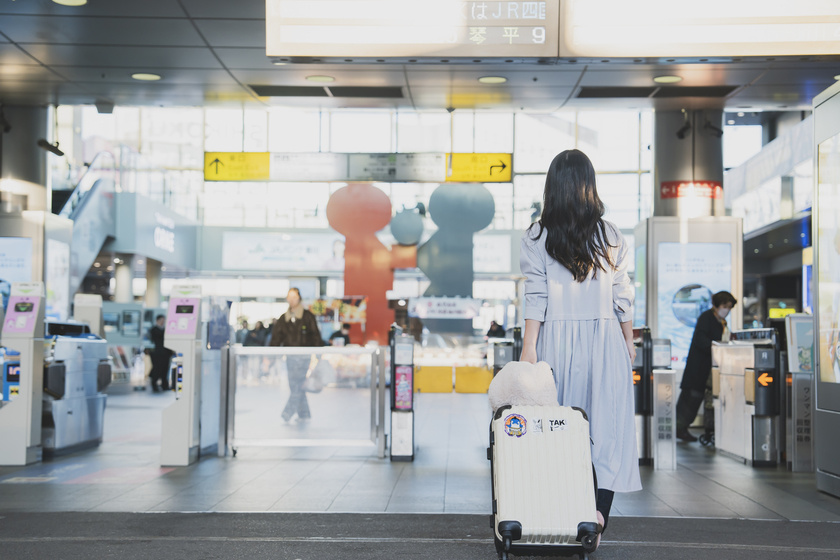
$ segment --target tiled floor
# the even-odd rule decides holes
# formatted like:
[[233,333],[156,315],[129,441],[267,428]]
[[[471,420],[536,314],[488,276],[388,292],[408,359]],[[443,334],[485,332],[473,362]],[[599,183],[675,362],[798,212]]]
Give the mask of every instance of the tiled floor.
[[[158,464],[161,412],[172,396],[139,392],[108,397],[105,440],[99,448],[26,467],[0,467],[0,512],[97,511],[153,511],[334,512],[489,513],[489,465],[486,457],[488,410],[485,395],[423,394],[416,396],[416,461],[398,464],[377,457],[374,446],[272,446],[239,444],[237,457],[208,457],[187,468],[161,468]],[[669,473],[642,468],[644,491],[616,496],[613,515],[655,517],[695,517],[840,521],[840,499],[816,491],[813,474],[791,474],[782,468],[755,469],[696,445],[678,445],[678,469]],[[278,434],[326,434],[325,425],[341,425],[343,414],[334,402],[325,401],[321,409],[314,399],[312,423],[284,425],[278,422]]]

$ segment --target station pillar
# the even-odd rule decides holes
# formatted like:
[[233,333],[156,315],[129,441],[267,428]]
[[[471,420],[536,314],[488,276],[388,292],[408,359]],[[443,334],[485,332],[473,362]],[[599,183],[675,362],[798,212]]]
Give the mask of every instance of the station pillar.
[[47,152],[39,148],[37,143],[40,138],[50,141],[47,108],[35,106],[31,107],[3,105],[0,123],[0,178],[26,181],[40,185],[47,185]]
[[130,303],[134,301],[133,294],[133,255],[127,254],[117,254],[115,265],[115,284],[114,301],[117,303]]
[[146,257],[146,290],[144,302],[147,308],[155,308],[160,307],[161,299],[161,274],[162,262]]
[[723,195],[723,162],[722,141],[723,109],[706,109],[688,110],[678,111],[655,111],[654,118],[655,140],[654,167],[654,216],[670,216],[687,218],[725,215]]

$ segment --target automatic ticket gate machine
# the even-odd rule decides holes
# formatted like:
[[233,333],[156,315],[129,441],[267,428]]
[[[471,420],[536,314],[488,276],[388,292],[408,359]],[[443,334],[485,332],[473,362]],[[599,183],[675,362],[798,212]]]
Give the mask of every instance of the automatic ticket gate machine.
[[42,415],[42,444],[45,458],[98,445],[102,442],[104,427],[104,417],[107,399],[105,391],[111,382],[112,371],[105,339],[90,332],[89,324],[74,321],[70,322],[47,322],[45,326]]
[[201,300],[200,285],[182,285],[173,287],[169,301],[164,340],[164,345],[175,353],[173,360],[176,377],[172,386],[177,400],[163,411],[161,449],[161,466],[186,466],[198,460],[200,448],[201,344],[200,322]]
[[672,470],[676,469],[675,428],[675,411],[676,401],[675,372],[670,369],[671,357],[671,347],[669,339],[653,339],[649,327],[642,327],[633,330],[636,357],[633,363],[633,377],[637,446],[640,465],[652,465],[658,470]]
[[784,373],[776,329],[751,329],[742,331],[733,331],[729,343],[713,342],[712,348],[713,362],[718,365],[712,369],[715,418],[715,444],[718,450],[725,454],[755,466],[774,466],[779,462],[780,449],[784,449],[782,427],[779,422],[782,410]]
[[634,344],[636,348],[636,355],[633,364],[633,378],[637,447],[640,465],[649,465],[653,463],[650,445],[650,421],[652,413],[652,405],[653,397],[652,393],[653,347],[650,329],[646,327],[633,329]]
[[390,457],[391,461],[413,461],[415,453],[414,438],[414,412],[413,408],[414,386],[414,338],[404,334],[401,328],[393,325],[389,332],[391,375],[390,389],[391,407],[391,450]]
[[41,434],[42,400],[43,391],[44,315],[45,300],[43,282],[17,283],[12,285],[8,305],[2,326],[2,342],[6,349],[7,358],[17,351],[17,365],[13,360],[4,361],[3,374],[4,397],[0,411],[0,466],[21,466],[40,461],[42,457]]

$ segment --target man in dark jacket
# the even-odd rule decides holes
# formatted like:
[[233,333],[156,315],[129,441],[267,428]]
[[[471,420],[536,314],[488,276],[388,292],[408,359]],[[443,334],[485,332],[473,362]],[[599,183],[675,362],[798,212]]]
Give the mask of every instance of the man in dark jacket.
[[[274,322],[269,345],[274,346],[309,347],[324,346],[315,316],[303,307],[299,289],[291,288],[287,295],[289,310]],[[311,359],[311,354],[286,356],[286,361],[289,385],[291,394],[281,415],[284,421],[290,421],[296,412],[299,420],[310,420],[311,415],[306,395],[303,386]]]
[[681,392],[676,406],[677,428],[677,437],[683,441],[692,442],[698,439],[687,430],[697,414],[698,409],[703,400],[712,365],[711,346],[713,341],[721,341],[727,324],[725,319],[737,301],[730,292],[722,291],[712,295],[712,308],[705,311],[698,317],[688,354],[681,384]]
[[150,354],[152,365],[150,376],[151,384],[153,392],[169,391],[169,368],[171,359],[173,352],[164,346],[165,322],[165,315],[158,315],[156,318],[156,324],[151,327],[149,331],[149,337],[154,346]]

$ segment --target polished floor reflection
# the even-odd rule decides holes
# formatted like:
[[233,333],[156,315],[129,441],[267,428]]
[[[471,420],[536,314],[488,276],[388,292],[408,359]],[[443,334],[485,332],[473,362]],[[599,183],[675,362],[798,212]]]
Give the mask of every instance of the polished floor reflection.
[[[489,409],[485,395],[453,394],[417,394],[416,459],[413,463],[395,463],[377,457],[374,445],[240,445],[236,457],[207,457],[186,468],[161,468],[158,463],[162,410],[172,399],[171,394],[132,393],[110,396],[106,413],[105,442],[98,448],[26,467],[0,467],[0,513],[67,511],[179,512],[188,511],[429,513],[487,514],[490,509],[489,465],[486,456]],[[678,470],[665,472],[642,468],[644,491],[616,496],[615,516],[733,518],[777,520],[810,520],[840,522],[840,499],[817,491],[813,474],[792,474],[782,468],[754,469],[695,444],[678,444]],[[246,399],[247,391],[240,392],[243,407],[251,407],[284,433],[340,433],[354,422],[367,423],[366,411],[356,412],[359,388],[348,388],[343,392],[313,394],[313,419],[308,423],[284,423],[279,415],[283,405],[259,393]],[[348,418],[348,414],[365,416],[364,420]]]

